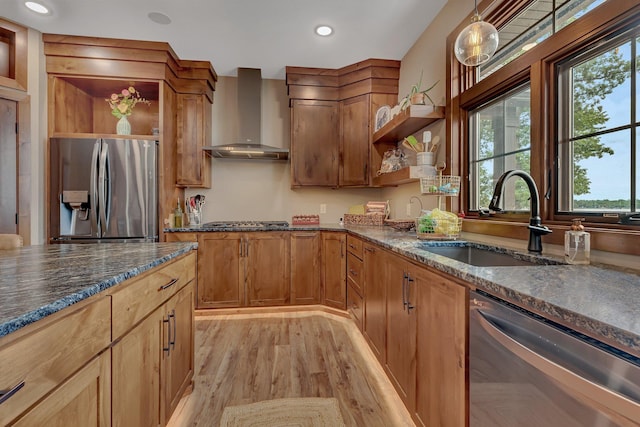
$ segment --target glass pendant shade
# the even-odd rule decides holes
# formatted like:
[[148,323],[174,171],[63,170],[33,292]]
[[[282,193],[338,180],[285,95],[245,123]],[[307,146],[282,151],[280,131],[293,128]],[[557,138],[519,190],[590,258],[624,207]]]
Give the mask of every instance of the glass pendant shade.
[[457,59],[463,64],[467,66],[476,66],[487,62],[497,50],[499,39],[498,32],[494,26],[486,22],[482,21],[481,17],[476,13],[472,19],[472,23],[463,29],[456,39],[454,47],[454,53]]

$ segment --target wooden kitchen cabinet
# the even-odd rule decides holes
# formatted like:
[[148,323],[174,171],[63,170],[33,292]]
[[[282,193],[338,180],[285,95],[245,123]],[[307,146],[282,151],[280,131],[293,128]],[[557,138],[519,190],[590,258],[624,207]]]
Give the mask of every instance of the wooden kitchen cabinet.
[[416,329],[417,311],[423,309],[416,304],[415,293],[418,284],[422,282],[422,277],[417,269],[397,255],[385,251],[383,255],[383,261],[387,268],[385,273],[386,289],[386,357],[385,370],[410,413],[414,413],[415,403],[416,379]]
[[212,113],[212,103],[205,95],[183,94],[177,94],[177,101],[177,185],[181,186],[199,188],[211,188],[211,157],[204,151],[203,147],[212,145],[211,141],[212,135],[211,127]]
[[245,242],[244,261],[246,273],[247,306],[269,306],[290,304],[290,239],[289,232],[256,232],[245,234]]
[[416,280],[415,287],[415,305],[417,309],[416,350],[416,374],[417,380],[415,414],[414,418],[419,425],[425,426],[462,427],[466,425],[467,397],[465,381],[466,363],[467,299],[467,288],[452,281],[444,276],[421,267],[414,267]]
[[199,233],[198,241],[199,245],[197,304],[196,308],[227,308],[249,306],[284,305],[290,302],[290,245],[288,232],[238,232],[216,233]]
[[387,267],[384,262],[384,251],[375,245],[368,243],[363,243],[364,257],[364,268],[365,272],[364,287],[364,335],[374,353],[384,367],[385,362],[386,330],[386,271]]
[[339,153],[340,134],[339,123],[339,103],[335,101],[309,100],[293,100],[291,106],[291,187],[316,186],[336,187],[338,183]]
[[212,232],[212,233],[198,233],[198,279],[196,308],[201,309],[212,308],[239,307],[244,305],[245,299],[245,293],[244,258],[242,257],[244,249],[244,233],[224,233]]
[[111,306],[109,297],[99,297],[74,305],[0,339],[0,390],[9,390],[15,387],[17,391],[0,405],[0,425],[8,425],[16,422],[20,425],[71,425],[66,422],[75,416],[74,409],[87,407],[95,409],[94,413],[86,415],[88,423],[82,425],[109,426],[111,408],[109,372],[110,364],[108,347],[111,341]]
[[160,426],[167,422],[177,402],[191,384],[194,368],[193,335],[193,303],[196,255],[191,253],[122,285],[112,290],[113,331],[114,343],[112,347],[112,426]]
[[370,95],[366,94],[345,100],[340,102],[340,155],[339,186],[368,186],[370,181],[370,125],[371,121],[370,102]]
[[320,232],[316,231],[293,231],[291,234],[291,304],[319,304],[321,292],[321,239]]
[[322,232],[322,282],[323,296],[322,300],[325,305],[343,310],[346,309],[346,236],[344,232]]

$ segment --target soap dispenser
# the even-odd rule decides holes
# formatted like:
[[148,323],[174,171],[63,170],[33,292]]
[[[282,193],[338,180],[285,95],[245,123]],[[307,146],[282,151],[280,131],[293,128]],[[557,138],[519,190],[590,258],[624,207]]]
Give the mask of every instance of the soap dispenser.
[[565,250],[565,261],[570,264],[590,264],[590,234],[584,231],[584,227],[581,222],[585,218],[577,218],[572,220],[571,229],[565,232],[564,246]]

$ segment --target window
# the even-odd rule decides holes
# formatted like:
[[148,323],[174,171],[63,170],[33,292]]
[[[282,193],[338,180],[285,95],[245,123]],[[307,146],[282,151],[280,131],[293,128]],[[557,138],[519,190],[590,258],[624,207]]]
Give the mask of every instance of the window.
[[558,182],[557,201],[558,213],[571,213],[583,216],[600,216],[616,218],[622,213],[639,211],[638,137],[640,130],[640,117],[638,93],[640,31],[637,27],[570,57],[557,67],[558,89],[558,112],[557,170]]
[[499,44],[497,52],[489,62],[478,67],[478,80],[483,79],[504,66],[569,24],[604,2],[606,0],[533,0],[523,9],[515,14],[510,20],[499,29]]
[[[475,211],[488,207],[496,181],[506,171],[516,169],[530,172],[530,100],[531,96],[529,84],[501,96],[497,99],[470,112],[469,159],[469,175],[470,201],[469,210]],[[514,180],[509,181],[510,186],[506,187],[503,197],[505,210],[529,210],[529,193],[523,180]]]

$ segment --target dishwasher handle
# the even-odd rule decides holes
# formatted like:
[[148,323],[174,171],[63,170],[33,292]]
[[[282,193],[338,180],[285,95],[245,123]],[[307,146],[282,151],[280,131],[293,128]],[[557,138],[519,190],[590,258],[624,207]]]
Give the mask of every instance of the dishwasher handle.
[[[588,401],[590,405],[616,418],[626,417],[624,426],[631,420],[635,423],[640,412],[640,404],[626,397],[584,378],[572,371],[554,362],[531,349],[526,344],[518,341],[507,333],[496,326],[481,309],[475,308],[477,321],[484,331],[507,350],[556,381],[563,387],[583,400]],[[496,316],[492,312],[491,316]]]

